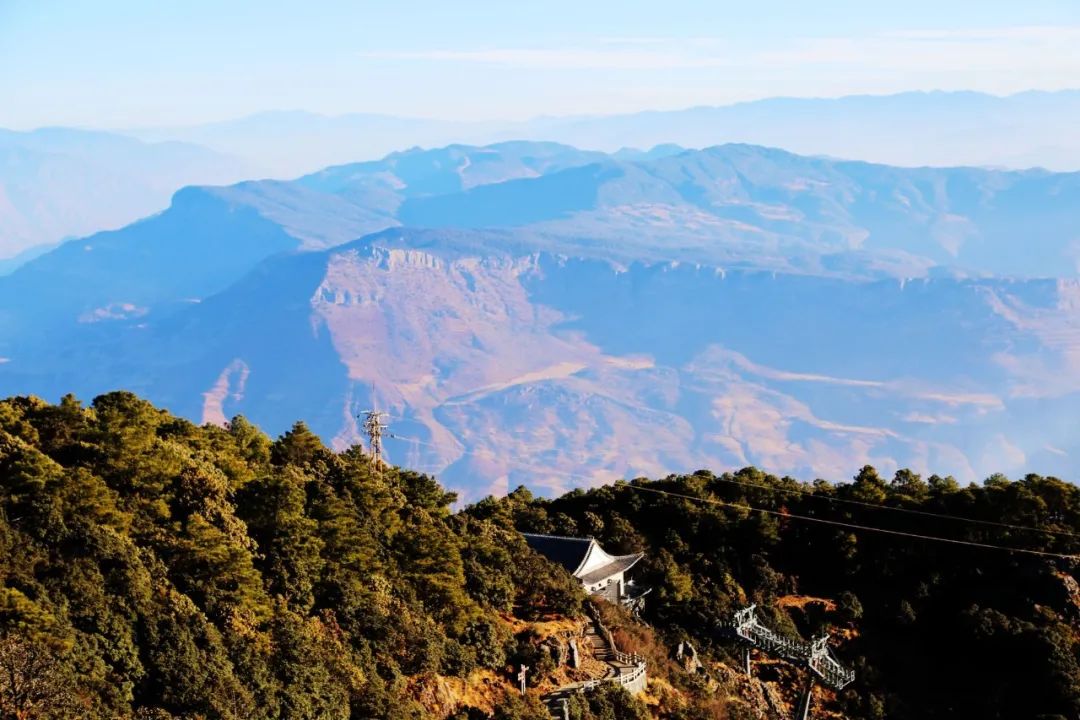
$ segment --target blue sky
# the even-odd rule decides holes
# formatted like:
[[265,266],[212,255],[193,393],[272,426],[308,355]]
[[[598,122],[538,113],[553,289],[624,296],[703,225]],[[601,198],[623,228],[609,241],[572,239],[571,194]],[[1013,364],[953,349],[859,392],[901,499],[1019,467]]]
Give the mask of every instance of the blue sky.
[[0,126],[16,128],[56,125],[114,128],[181,125],[230,118],[268,109],[302,109],[330,114],[358,111],[458,119],[519,119],[538,115],[597,114],[718,104],[778,95],[823,96],[925,89],[972,89],[1001,94],[1027,89],[1056,89],[1080,86],[1080,1],[918,0],[894,3],[860,0],[653,1],[560,0],[356,2],[248,0],[152,2],[137,0],[0,0]]

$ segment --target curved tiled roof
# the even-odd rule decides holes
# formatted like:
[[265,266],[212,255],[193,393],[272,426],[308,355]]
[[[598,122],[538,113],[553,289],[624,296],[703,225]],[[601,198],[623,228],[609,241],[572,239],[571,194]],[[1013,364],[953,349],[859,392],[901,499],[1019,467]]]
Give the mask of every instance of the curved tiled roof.
[[611,562],[605,564],[583,575],[578,576],[584,584],[589,585],[603,580],[618,573],[627,571],[643,557],[642,553],[613,557]]
[[552,561],[562,566],[587,585],[599,582],[612,575],[628,570],[643,557],[642,553],[620,556],[612,556],[606,553],[593,538],[582,538],[526,533],[522,533],[529,546]]
[[579,570],[588,556],[592,545],[595,541],[591,538],[579,538],[527,533],[522,533],[529,546],[552,561],[562,566],[572,574]]

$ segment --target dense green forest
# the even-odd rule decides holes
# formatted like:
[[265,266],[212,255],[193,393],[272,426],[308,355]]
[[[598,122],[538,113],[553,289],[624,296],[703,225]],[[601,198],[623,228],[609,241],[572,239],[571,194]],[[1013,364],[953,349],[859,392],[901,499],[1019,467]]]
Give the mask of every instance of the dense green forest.
[[[574,720],[659,717],[683,720],[756,717],[728,672],[735,649],[725,628],[733,609],[757,601],[767,622],[795,636],[832,631],[838,656],[859,673],[856,682],[837,696],[821,694],[823,712],[851,718],[1080,718],[1080,594],[1073,560],[807,522],[798,515],[928,536],[1067,555],[1079,551],[1080,497],[1074,485],[1033,475],[1015,482],[996,475],[977,487],[903,471],[888,479],[865,467],[852,482],[805,484],[747,469],[719,476],[705,472],[573,492],[556,499],[535,498],[523,489],[454,510],[456,498],[427,475],[373,464],[359,448],[333,453],[301,424],[274,441],[240,417],[224,428],[193,425],[127,393],[110,393],[85,406],[70,396],[55,405],[30,397],[0,401],[0,718],[425,718],[547,718],[534,690],[522,699],[515,691],[514,671],[523,661],[533,667],[537,687],[551,669],[538,652],[537,622],[581,616],[586,599],[574,579],[527,548],[517,530],[595,536],[612,552],[645,551],[638,578],[653,589],[640,622],[609,609],[621,640],[649,657],[654,686],[640,699],[610,687],[574,701]],[[703,672],[687,673],[670,660],[671,647],[691,638],[706,662]]]
[[[732,648],[722,626],[737,606],[756,601],[773,625],[805,636],[835,630],[847,638],[838,651],[845,663],[858,670],[859,678],[834,704],[845,718],[1080,718],[1080,587],[1076,580],[1078,561],[861,531],[783,518],[783,514],[829,519],[915,534],[1068,555],[1080,551],[1080,493],[1074,485],[1032,474],[1015,483],[996,475],[980,486],[961,487],[952,479],[901,471],[888,481],[866,466],[850,483],[805,485],[749,468],[719,477],[705,471],[655,482],[634,482],[645,490],[616,486],[572,492],[554,501],[535,499],[520,489],[510,496],[518,526],[528,530],[594,535],[614,551],[646,550],[643,581],[655,588],[644,617],[671,638],[690,637],[721,656]],[[832,599],[835,609],[818,602],[779,612],[780,599],[800,594]],[[657,494],[654,490],[722,501],[727,505]],[[780,511],[779,517],[731,506],[750,506]],[[973,518],[985,521],[982,525],[950,518]],[[881,509],[880,504],[910,512]]]

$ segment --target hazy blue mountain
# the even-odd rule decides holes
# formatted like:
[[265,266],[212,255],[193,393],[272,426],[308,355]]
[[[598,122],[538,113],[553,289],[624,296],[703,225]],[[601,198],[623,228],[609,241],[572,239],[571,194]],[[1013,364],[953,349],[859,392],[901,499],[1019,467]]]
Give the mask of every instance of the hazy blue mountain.
[[0,393],[93,394],[125,386],[196,420],[219,422],[241,412],[276,433],[300,416],[339,446],[358,440],[354,414],[375,404],[393,414],[392,459],[442,474],[471,497],[521,480],[546,491],[618,476],[754,463],[775,472],[842,477],[861,463],[952,472],[967,481],[998,470],[1076,474],[1080,447],[1072,436],[1080,374],[1080,294],[1075,253],[1080,189],[1078,174],[957,168],[903,168],[808,157],[747,145],[602,156],[561,145],[518,142],[487,147],[456,146],[391,154],[382,161],[337,166],[291,181],[256,181],[179,191],[167,210],[127,227],[66,243],[0,279]]
[[56,247],[56,244],[48,244],[44,245],[35,245],[8,258],[0,259],[0,276],[7,275],[13,272],[20,267],[30,261],[50,251]]
[[[396,213],[406,198],[439,191],[453,191],[510,178],[526,177],[593,160],[598,156],[555,144],[509,143],[489,148],[451,147],[440,150],[396,153],[379,162],[334,167],[292,182],[269,180],[244,182],[224,187],[188,187],[176,193],[167,209],[124,228],[70,241],[18,268],[0,284],[0,356],[8,348],[49,337],[67,325],[81,326],[120,319],[143,318],[153,312],[173,312],[179,305],[196,302],[239,279],[264,258],[279,252],[327,248],[399,224]],[[32,305],[22,301],[38,292],[34,288],[51,290]]]
[[515,243],[513,232],[391,230],[331,250],[270,257],[233,286],[167,316],[99,322],[73,345],[29,359],[15,351],[0,369],[0,390],[55,394],[68,388],[88,396],[110,387],[129,387],[194,419],[217,422],[241,412],[277,433],[301,415],[322,435],[342,445],[358,440],[354,416],[374,404],[391,413],[396,440],[388,441],[392,460],[428,469],[472,497],[522,481],[544,491],[637,474],[754,463],[778,472],[843,477],[865,461],[887,470],[906,464],[975,480],[990,472],[1030,470],[1075,475],[1080,449],[1073,436],[1080,332],[1073,309],[1080,292],[1076,281],[963,279],[865,281],[760,272],[722,272],[713,267],[666,263],[613,264],[608,261],[522,251],[532,240]]
[[49,128],[27,132],[0,130],[0,258],[9,257],[37,245],[52,244],[69,237],[122,226],[165,206],[171,194],[181,187],[196,183],[221,183],[239,180],[253,172],[250,163],[190,144],[170,142],[148,144],[130,138],[108,133],[60,128]]
[[[721,146],[700,151],[661,151],[634,163],[551,143],[516,143],[484,147],[456,146],[391,154],[381,161],[337,166],[291,181],[249,181],[230,186],[189,188],[177,193],[168,209],[126,228],[67,243],[19,268],[0,284],[0,346],[29,342],[25,332],[42,336],[67,323],[78,325],[171,310],[229,287],[263,258],[284,251],[325,249],[396,226],[515,230],[505,241],[521,252],[553,252],[620,263],[681,261],[728,269],[753,269],[861,279],[956,274],[982,274],[1073,277],[1078,272],[1075,228],[1080,217],[1080,175],[971,169],[910,169],[798,156],[782,151],[743,145]],[[19,300],[45,288],[56,288],[32,305]],[[472,247],[481,254],[496,248]]]
[[295,183],[306,188],[342,196],[368,207],[377,207],[393,212],[405,198],[451,194],[479,186],[501,183],[509,180],[533,178],[552,172],[602,161],[608,157],[602,153],[582,151],[569,146],[547,142],[504,142],[484,147],[454,145],[432,150],[415,149],[391,153],[381,160],[334,166],[299,178]]
[[625,146],[648,147],[667,142],[699,148],[725,143],[745,143],[777,147],[798,153],[830,156],[904,166],[995,166],[1015,168],[1042,167],[1060,170],[1080,170],[1080,139],[1073,129],[1080,123],[1080,90],[1050,92],[1028,92],[1002,97],[973,92],[915,92],[878,96],[853,96],[837,98],[775,98],[718,107],[700,107],[674,111],[653,111],[614,116],[541,120],[508,130],[512,137],[544,138],[609,151]]
[[108,231],[66,243],[20,267],[0,283],[0,355],[29,347],[33,341],[51,343],[73,326],[142,318],[161,305],[194,302],[231,284],[266,256],[299,247],[301,242],[249,207],[233,205],[217,195],[199,188],[189,188],[177,193],[169,210],[118,231]]
[[650,149],[646,150],[628,147],[622,147],[610,155],[616,160],[635,161],[652,160],[679,154],[689,149],[674,143],[657,144]]
[[377,158],[399,149],[419,145],[429,146],[443,145],[472,137],[479,129],[467,124],[366,113],[349,114],[332,117],[304,111],[268,111],[237,119],[186,127],[135,129],[122,132],[150,141],[178,140],[199,144],[219,151],[257,160],[260,166],[273,176],[281,178],[292,177],[326,166]]
[[571,237],[606,238],[619,246],[612,253],[628,258],[672,259],[812,272],[849,269],[856,258],[868,268],[900,275],[922,275],[931,267],[954,267],[977,273],[1043,276],[1076,275],[1079,249],[1073,228],[1080,222],[1080,173],[1057,174],[1044,171],[999,171],[970,168],[902,168],[802,156],[754,146],[727,145],[636,162],[609,160],[543,175],[471,188],[456,194],[426,195],[405,200],[397,215],[404,225],[432,227],[532,227],[547,234]]
[[[551,143],[506,143],[487,147],[460,146],[395,153],[380,161],[332,167],[293,181],[249,181],[230,186],[190,188],[176,194],[169,209],[121,230],[70,242],[20,268],[0,286],[0,308],[9,328],[45,329],[44,318],[80,323],[126,306],[141,314],[204,297],[230,285],[260,260],[283,250],[323,250],[393,226],[516,229],[512,242],[523,251],[543,251],[622,262],[696,262],[729,269],[755,269],[848,277],[915,277],[945,273],[1074,276],[1077,271],[1076,225],[1080,218],[1080,175],[971,169],[910,169],[806,157],[754,146],[734,145],[656,155],[634,163]],[[31,307],[16,300],[37,288],[64,285]],[[20,342],[12,329],[6,342]]]
[[[333,117],[298,111],[268,112],[234,120],[191,127],[134,130],[129,133],[147,140],[183,140],[256,161],[274,177],[293,177],[328,165],[375,159],[400,148],[415,146],[434,147],[452,143],[485,144],[505,140],[549,140],[613,153],[622,148],[650,148],[674,143],[691,149],[738,142],[776,147],[802,154],[822,155],[911,167],[967,165],[1016,168],[1043,167],[1059,171],[1080,170],[1080,139],[1074,129],[1080,122],[1080,91],[1031,92],[1000,97],[974,92],[912,92],[890,95],[831,98],[774,98],[720,106],[590,117],[547,117],[521,122],[451,122],[370,114],[352,114]],[[623,153],[616,159],[639,160],[650,157]]]

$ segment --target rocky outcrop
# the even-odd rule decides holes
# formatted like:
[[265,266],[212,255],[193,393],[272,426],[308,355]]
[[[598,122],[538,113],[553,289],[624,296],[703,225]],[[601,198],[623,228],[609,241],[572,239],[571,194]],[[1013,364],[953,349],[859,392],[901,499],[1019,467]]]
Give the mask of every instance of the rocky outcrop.
[[750,677],[724,664],[718,664],[711,669],[712,675],[720,687],[727,688],[730,693],[730,700],[744,706],[751,716],[760,720],[786,720],[792,715],[793,707],[781,694],[773,683],[768,683],[756,678]]

